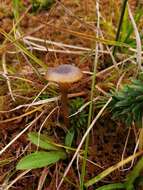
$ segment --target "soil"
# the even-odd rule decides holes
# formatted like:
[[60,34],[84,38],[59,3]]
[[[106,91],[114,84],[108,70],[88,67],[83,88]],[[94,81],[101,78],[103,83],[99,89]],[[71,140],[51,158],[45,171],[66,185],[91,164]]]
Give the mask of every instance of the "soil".
[[[77,46],[89,48],[95,48],[95,42],[90,36],[94,37],[96,32],[96,23],[97,19],[95,15],[96,6],[93,0],[86,0],[80,1],[76,0],[72,1],[69,0],[57,1],[47,10],[42,8],[34,12],[32,11],[31,4],[28,0],[23,0],[20,9],[20,13],[21,19],[17,27],[17,31],[23,36],[18,39],[22,43],[22,37],[30,36]],[[38,76],[33,69],[40,70],[40,67],[32,61],[28,61],[18,49],[1,34],[0,35],[0,40],[3,45],[0,52],[1,57],[6,53],[6,62],[8,73],[11,77],[10,79],[11,87],[16,101],[12,100],[7,83],[6,78],[2,74],[0,82],[1,87],[0,92],[0,111],[14,109],[17,106],[32,102],[34,98],[43,88],[47,82],[42,75]],[[28,131],[18,138],[0,157],[0,179],[1,189],[4,189],[13,180],[20,175],[21,171],[15,171],[15,167],[18,161],[25,155],[36,150],[36,146],[32,145],[27,139],[27,133],[31,131],[37,131],[47,116],[56,105],[56,103],[43,106],[40,110],[26,116],[20,117],[14,120],[0,123],[0,150],[4,147],[32,121],[41,113],[41,109],[46,111],[41,118],[30,127]],[[90,135],[91,136],[89,146],[88,159],[98,164],[99,166],[94,165],[91,163],[87,162],[87,167],[86,180],[90,179],[109,167],[119,162],[122,156],[128,132],[128,128],[123,124],[112,120],[110,113],[105,113],[102,118],[98,120]],[[36,190],[38,186],[41,175],[46,172],[47,176],[42,190],[56,190],[56,186],[65,170],[72,156],[71,152],[66,161],[60,161],[59,163],[48,168],[32,170],[18,180],[10,189],[13,190]],[[92,71],[94,59],[94,55],[85,55],[79,54],[50,52],[47,48],[61,49],[54,45],[47,46],[44,42],[48,52],[33,50],[31,51],[34,55],[44,62],[49,68],[61,64],[75,64],[84,71]],[[65,127],[61,123],[57,123],[58,110],[49,119],[44,126],[42,132],[54,137],[55,141],[60,144],[64,144],[64,138],[66,131]],[[14,18],[11,0],[0,1],[0,26],[5,32],[9,33],[14,25]],[[103,92],[109,92],[110,88],[116,86],[119,76],[115,76],[116,70],[97,77],[97,84],[103,91],[97,90],[94,96],[104,95]],[[83,80],[75,84],[70,88],[69,93],[74,93],[76,98],[76,93],[82,92],[80,96],[85,102],[89,101],[91,86],[91,79],[90,75],[84,74]],[[109,183],[120,182],[124,181],[129,170],[116,170],[103,180],[94,186],[89,188],[91,190]],[[75,161],[67,176],[69,182],[64,182],[60,190],[69,190],[78,189],[78,174],[76,162]],[[100,1],[100,9],[102,14],[107,20],[111,20],[111,11],[115,14],[115,8],[120,8],[116,12],[116,17],[120,11],[121,2],[116,0],[115,7],[109,6],[109,0]],[[0,113],[0,120],[3,121],[19,116],[25,113],[27,109],[23,108],[10,112]],[[135,147],[135,135],[134,130],[131,130],[127,146],[124,157],[132,155]],[[111,62],[109,56],[102,53],[99,59],[98,72],[109,66],[107,62]],[[86,123],[78,131],[75,139],[74,146],[77,147],[86,129]],[[57,87],[50,87],[44,92],[50,96],[59,94]],[[113,31],[104,33],[104,37],[113,40],[114,28]],[[127,81],[129,76],[133,74],[132,72],[126,72],[126,77],[124,77],[123,82]],[[136,1],[131,1],[130,4],[133,11],[135,8]],[[93,118],[98,113],[99,109],[94,108]],[[117,27],[117,18],[113,18],[113,22]],[[19,80],[14,77],[23,78],[29,82]],[[0,65],[0,72],[3,73],[3,67]],[[13,54],[10,51],[18,52]],[[41,72],[46,72],[43,68]],[[78,166],[81,167],[81,161]],[[114,79],[111,78],[114,74]],[[104,49],[103,45],[100,47]]]

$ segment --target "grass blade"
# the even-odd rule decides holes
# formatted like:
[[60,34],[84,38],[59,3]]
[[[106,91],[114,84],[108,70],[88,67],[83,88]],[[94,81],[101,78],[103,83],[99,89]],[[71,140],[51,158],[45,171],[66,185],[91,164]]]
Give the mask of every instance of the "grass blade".
[[13,43],[16,47],[22,51],[30,58],[36,63],[42,67],[45,68],[47,68],[46,64],[45,64],[39,59],[30,52],[19,42],[14,39],[11,35],[7,34],[4,30],[0,28],[0,33],[6,37],[7,39],[8,40]]
[[134,159],[142,154],[143,154],[143,150],[142,152],[139,152],[129,157],[124,160],[123,160],[116,164],[108,168],[102,172],[100,174],[89,180],[84,184],[86,188],[87,187],[88,187],[92,185],[101,180],[111,173],[117,169],[118,169],[122,166],[132,161],[132,159]]
[[121,189],[125,189],[125,185],[122,183],[114,183],[116,184],[111,184],[105,185],[96,189],[97,190],[112,190]]

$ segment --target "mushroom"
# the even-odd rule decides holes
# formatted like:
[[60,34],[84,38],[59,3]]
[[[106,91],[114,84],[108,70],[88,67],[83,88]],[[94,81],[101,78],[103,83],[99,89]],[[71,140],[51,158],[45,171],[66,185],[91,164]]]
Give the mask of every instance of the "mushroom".
[[73,65],[67,64],[62,64],[64,65],[60,65],[54,68],[49,68],[48,73],[47,71],[46,76],[45,78],[49,81],[58,83],[61,94],[61,104],[63,115],[64,124],[65,124],[68,129],[69,126],[69,120],[68,103],[68,96],[67,98],[68,93],[68,89],[72,83],[79,81],[82,77],[82,73],[80,69],[77,67]]

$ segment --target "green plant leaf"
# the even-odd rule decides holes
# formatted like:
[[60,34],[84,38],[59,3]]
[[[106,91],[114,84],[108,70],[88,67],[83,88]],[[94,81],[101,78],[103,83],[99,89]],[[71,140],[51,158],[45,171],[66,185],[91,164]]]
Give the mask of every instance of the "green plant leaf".
[[122,183],[114,183],[116,184],[111,184],[105,185],[96,189],[97,190],[112,190],[121,189],[125,189],[125,185]]
[[41,148],[48,150],[61,150],[61,147],[59,147],[55,145],[54,146],[54,142],[53,139],[46,136],[42,134],[39,135],[39,134],[35,132],[32,132],[28,134],[28,140],[29,140],[34,144],[40,147]]
[[140,173],[143,168],[143,156],[137,163],[134,167],[132,171],[131,171],[127,177],[127,179],[126,184],[125,182],[126,188],[127,190],[131,190],[134,183],[137,177],[139,177]]
[[[84,128],[87,122],[87,116],[86,109],[83,110],[79,112],[81,113],[79,113],[77,114],[72,116],[70,119],[71,126],[75,129],[76,132],[79,129]],[[78,97],[70,101],[70,113],[71,115],[78,111],[79,111],[80,108],[84,105],[84,100],[85,99],[81,98]]]
[[63,151],[49,151],[51,152],[38,151],[40,152],[36,152],[26,156],[21,159],[17,165],[16,169],[18,170],[33,169],[44,167],[55,163],[61,159],[66,159],[66,153]]
[[73,140],[75,135],[75,130],[72,128],[69,130],[68,131],[65,138],[65,146],[71,147],[72,145]]
[[55,0],[31,0],[32,2],[33,11],[44,9],[49,9],[55,2]]
[[141,187],[143,190],[143,176],[138,176],[140,177],[137,177],[134,183],[134,186],[137,187]]
[[143,111],[143,82],[140,80],[133,80],[131,84],[123,86],[123,88],[118,92],[111,92],[112,100],[110,103],[109,107],[108,105],[109,110],[111,110],[113,120],[114,119],[119,119],[121,120],[129,126],[133,121],[135,122],[137,126],[142,126],[137,124],[140,124],[142,120]]

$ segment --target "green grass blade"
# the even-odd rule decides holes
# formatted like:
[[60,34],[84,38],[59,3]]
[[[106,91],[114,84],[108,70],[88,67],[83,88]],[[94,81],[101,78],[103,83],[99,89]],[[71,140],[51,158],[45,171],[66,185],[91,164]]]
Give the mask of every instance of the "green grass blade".
[[125,185],[122,183],[114,183],[116,184],[111,184],[105,185],[94,190],[112,190],[121,189],[125,189]]
[[118,169],[122,166],[132,161],[132,159],[134,159],[142,154],[143,152],[140,152],[136,153],[136,154],[129,157],[124,160],[123,160],[116,164],[106,169],[98,175],[89,180],[84,184],[86,188],[87,187],[88,187],[96,183],[104,178],[111,173],[117,169]]
[[[120,36],[121,29],[122,25],[125,12],[127,4],[127,1],[129,0],[124,0],[123,3],[122,7],[121,12],[120,18],[117,31],[115,41],[118,41]],[[115,55],[116,49],[116,45],[113,49],[113,55]]]
[[[126,35],[124,39],[123,40],[124,43],[128,43],[128,40],[130,43],[129,39],[134,30],[132,24],[129,24],[128,22],[128,26],[126,31]],[[143,10],[137,10],[137,12],[134,17],[136,23],[138,23],[140,20],[142,16],[142,12]]]
[[132,186],[136,179],[140,174],[140,173],[143,169],[143,156],[137,163],[134,167],[132,171],[131,171],[127,177],[127,182],[125,183],[126,185],[126,189],[129,190],[130,190],[131,185]]
[[127,8],[125,8],[125,11],[122,25],[122,30],[120,38],[120,39],[123,43],[125,38],[126,38],[128,30],[129,30],[129,25],[128,12]]
[[[0,33],[6,37],[7,39],[8,40],[13,43],[16,47],[22,51],[30,58],[36,63],[42,67],[45,68],[47,68],[46,64],[45,64],[30,52],[24,47],[21,43],[14,39],[15,38],[5,32],[4,30],[0,28]],[[1,49],[3,48],[2,46]]]
[[19,6],[21,2],[20,0],[15,0],[11,1],[13,2],[13,11],[15,19],[16,20],[20,19],[19,18]]

